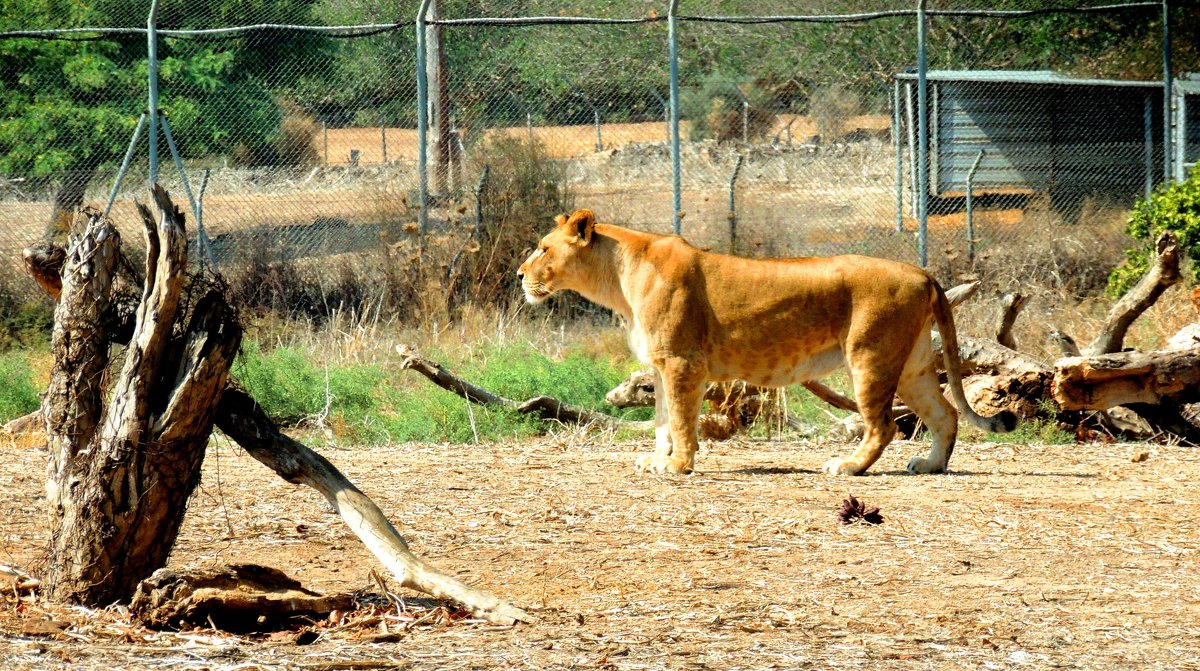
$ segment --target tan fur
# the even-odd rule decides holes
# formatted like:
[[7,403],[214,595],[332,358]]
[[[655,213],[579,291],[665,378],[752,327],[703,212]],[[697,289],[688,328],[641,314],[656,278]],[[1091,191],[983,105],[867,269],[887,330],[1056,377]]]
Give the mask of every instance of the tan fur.
[[656,450],[638,460],[639,471],[690,473],[698,446],[696,426],[707,381],[741,379],[757,386],[776,387],[819,378],[843,365],[848,367],[866,430],[860,446],[850,457],[830,459],[823,468],[831,474],[861,474],[877,460],[895,433],[890,404],[896,393],[926,422],[934,441],[929,457],[913,457],[907,469],[915,473],[944,472],[957,435],[957,412],[941,394],[934,363],[930,327],[936,322],[944,342],[946,376],[956,403],[974,425],[993,431],[1011,430],[1016,424],[1013,415],[982,418],[972,410],[963,395],[957,341],[949,305],[941,287],[926,271],[908,264],[859,256],[753,260],[702,252],[677,236],[664,236],[596,223],[591,211],[582,210],[562,217],[517,272],[528,300],[538,303],[557,291],[571,290],[622,315],[629,326],[629,342],[637,357],[654,368],[656,393]]

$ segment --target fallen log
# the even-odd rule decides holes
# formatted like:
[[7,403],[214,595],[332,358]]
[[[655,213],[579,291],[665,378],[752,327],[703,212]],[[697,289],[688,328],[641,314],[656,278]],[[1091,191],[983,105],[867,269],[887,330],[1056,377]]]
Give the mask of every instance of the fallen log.
[[251,632],[282,624],[311,621],[323,618],[333,610],[348,610],[354,607],[354,597],[348,594],[322,595],[306,589],[298,582],[274,568],[250,564],[236,564],[228,566],[184,571],[166,568],[160,569],[139,584],[129,606],[131,614],[148,627],[155,629],[189,629],[195,627],[213,627],[232,632]]
[[1120,352],[1094,356],[1064,358],[1055,363],[1052,390],[1054,399],[1065,409],[1082,409],[1105,410],[1116,406],[1133,404],[1188,403],[1200,402],[1200,346],[1185,350],[1168,350],[1149,352]]
[[395,349],[401,357],[400,365],[401,369],[417,371],[435,384],[473,403],[499,406],[523,414],[531,414],[545,420],[553,420],[578,424],[592,424],[615,428],[628,423],[618,418],[569,405],[551,397],[539,396],[521,402],[501,396],[463,380],[439,364],[420,356],[413,347],[398,344]]
[[[959,334],[958,341],[963,375],[985,374],[1018,376],[1036,373],[1050,373],[1050,367],[1035,359],[990,340],[966,336]],[[934,332],[933,345],[936,356],[941,358],[943,349],[940,333]]]
[[370,551],[390,570],[403,586],[441,598],[447,598],[465,606],[472,612],[493,622],[503,624],[533,621],[528,613],[491,595],[471,587],[424,562],[411,552],[406,542],[373,501],[359,490],[325,458],[281,432],[247,393],[235,388],[227,388],[218,403],[217,426],[257,460],[291,483],[305,485],[319,491]]

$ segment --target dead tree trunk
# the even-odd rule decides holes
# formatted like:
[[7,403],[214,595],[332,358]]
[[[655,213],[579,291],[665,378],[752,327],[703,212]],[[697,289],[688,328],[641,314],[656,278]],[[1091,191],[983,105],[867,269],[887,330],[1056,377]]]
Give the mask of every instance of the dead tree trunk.
[[50,455],[47,487],[52,531],[46,585],[52,599],[98,605],[129,598],[137,583],[165,564],[183,517],[186,502],[198,481],[205,447],[213,426],[215,409],[242,335],[234,314],[218,287],[209,287],[188,314],[182,303],[187,255],[182,213],[170,202],[167,192],[156,186],[152,192],[160,213],[159,220],[139,204],[147,235],[146,280],[125,360],[105,406],[105,381],[110,335],[102,325],[112,301],[113,281],[120,254],[117,230],[97,217],[91,217],[86,229],[67,253],[52,345],[55,359],[43,408]]
[[1131,324],[1162,295],[1167,288],[1182,281],[1179,252],[1175,236],[1169,230],[1159,236],[1155,244],[1156,256],[1154,266],[1111,308],[1102,331],[1083,352],[1091,356],[1117,352],[1122,348],[1125,336]]
[[[47,255],[43,263],[26,264],[39,283],[60,303],[56,311],[54,378],[42,409],[14,424],[45,424],[51,449],[48,489],[55,540],[47,579],[63,586],[49,591],[51,598],[104,604],[129,597],[139,580],[163,564],[173,544],[186,501],[197,481],[204,446],[214,422],[233,440],[289,482],[309,485],[325,496],[349,526],[405,586],[433,595],[454,599],[474,613],[501,624],[533,620],[526,612],[449,576],[410,553],[407,544],[375,504],[320,455],[279,432],[254,401],[228,378],[228,367],[240,341],[240,330],[221,294],[211,289],[192,311],[192,325],[180,334],[178,327],[164,352],[161,339],[173,331],[163,309],[178,307],[179,289],[174,276],[183,272],[182,216],[172,207],[164,207],[164,227],[157,229],[143,208],[150,240],[146,287],[123,254],[115,230],[94,211],[87,213],[90,223],[83,240],[73,247],[69,265],[63,245],[52,240],[45,248],[58,248],[57,263]],[[104,418],[100,398],[109,345],[132,343],[118,387],[134,396],[117,398]],[[169,206],[166,193],[156,189],[156,201]],[[156,352],[161,361],[156,378],[151,363]]]

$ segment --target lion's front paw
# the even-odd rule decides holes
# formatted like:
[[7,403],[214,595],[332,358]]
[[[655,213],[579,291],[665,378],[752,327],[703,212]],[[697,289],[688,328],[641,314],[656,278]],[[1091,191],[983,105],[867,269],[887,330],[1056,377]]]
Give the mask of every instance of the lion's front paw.
[[858,475],[860,472],[856,467],[845,459],[841,458],[831,458],[824,464],[823,469],[824,472],[831,475]]
[[907,466],[908,473],[913,474],[945,473],[947,469],[944,463],[941,464],[935,463],[927,458],[918,456],[911,459]]
[[639,472],[654,473],[689,474],[693,471],[691,460],[685,460],[675,459],[670,456],[656,452],[637,458],[636,467]]

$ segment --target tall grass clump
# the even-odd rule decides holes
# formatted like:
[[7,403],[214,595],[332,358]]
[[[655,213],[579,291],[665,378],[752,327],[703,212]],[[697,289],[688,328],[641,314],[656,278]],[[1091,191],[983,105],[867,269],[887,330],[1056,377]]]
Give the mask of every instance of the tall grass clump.
[[0,421],[6,421],[23,416],[37,409],[40,405],[39,389],[34,383],[31,363],[28,356],[23,352],[10,350],[0,354]]

